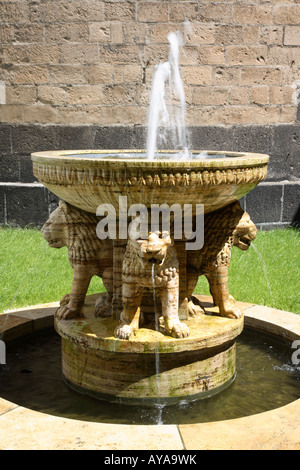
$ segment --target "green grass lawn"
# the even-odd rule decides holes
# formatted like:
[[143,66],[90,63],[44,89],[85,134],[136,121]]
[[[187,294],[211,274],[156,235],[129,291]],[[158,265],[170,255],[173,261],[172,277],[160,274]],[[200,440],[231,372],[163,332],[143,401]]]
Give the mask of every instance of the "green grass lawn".
[[[72,281],[72,270],[69,264],[66,248],[57,249],[49,248],[39,230],[32,229],[0,228],[0,273],[1,277],[0,298],[0,312],[7,310],[35,304],[56,301],[60,300],[65,294],[70,292]],[[253,246],[248,251],[244,252],[234,248],[232,252],[232,259],[229,271],[229,283],[230,293],[238,300],[251,302],[293,312],[300,313],[300,231],[296,229],[285,229],[265,232],[259,232]],[[95,293],[104,290],[101,279],[94,277],[89,288],[89,293]],[[209,294],[206,278],[200,277],[196,292],[204,294]]]
[[[0,231],[0,274],[1,278],[0,297],[0,312],[8,309],[12,309],[35,304],[51,302],[60,300],[65,294],[70,292],[72,283],[73,272],[68,260],[68,252],[66,247],[59,249],[50,248],[39,230],[35,229],[28,229],[2,228]],[[94,276],[90,286],[89,293],[94,293],[104,290],[102,282],[100,278]]]

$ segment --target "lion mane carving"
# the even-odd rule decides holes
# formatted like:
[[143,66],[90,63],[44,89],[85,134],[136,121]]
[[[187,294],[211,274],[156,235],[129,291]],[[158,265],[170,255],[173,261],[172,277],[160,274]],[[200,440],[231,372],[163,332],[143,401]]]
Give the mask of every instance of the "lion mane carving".
[[99,220],[93,215],[78,209],[61,200],[58,207],[51,214],[48,220],[42,228],[42,234],[50,247],[59,248],[66,246],[68,250],[69,261],[73,269],[73,279],[71,293],[64,296],[56,313],[56,318],[66,320],[79,317],[85,300],[86,295],[91,279],[95,275],[101,277],[108,294],[104,296],[107,309],[111,303],[112,291],[112,272],[113,260],[112,241],[108,239],[106,240],[100,240],[97,236],[96,231],[96,227]]
[[242,314],[233,297],[229,294],[228,285],[228,269],[230,264],[232,247],[235,246],[243,250],[247,250],[254,239],[256,238],[257,230],[248,213],[243,211],[238,201],[237,201],[217,211],[207,214],[204,221],[204,245],[202,249],[198,251],[187,251],[187,278],[188,284],[189,312],[193,317],[202,310],[197,300],[192,294],[196,286],[199,276],[205,275],[209,283],[210,290],[215,304],[219,307],[219,312],[221,316],[232,318],[240,318]]
[[123,261],[122,270],[122,292],[123,310],[121,314],[121,321],[115,331],[115,337],[122,339],[129,339],[131,335],[135,334],[139,327],[141,300],[145,288],[154,288],[159,292],[162,308],[163,324],[160,325],[162,330],[168,335],[178,338],[188,337],[189,331],[187,325],[179,321],[178,310],[179,286],[179,265],[176,250],[168,232],[159,233],[157,232],[150,232],[147,240],[135,240],[129,239],[127,245]]

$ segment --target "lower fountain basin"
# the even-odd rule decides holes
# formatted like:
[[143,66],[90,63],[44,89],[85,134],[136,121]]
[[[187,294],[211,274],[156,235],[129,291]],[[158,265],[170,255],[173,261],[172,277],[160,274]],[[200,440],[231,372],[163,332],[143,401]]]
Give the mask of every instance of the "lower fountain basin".
[[152,404],[157,402],[165,404],[174,404],[183,399],[193,400],[213,395],[232,383],[236,372],[236,350],[235,339],[242,333],[244,322],[242,318],[236,320],[208,315],[200,315],[198,319],[191,318],[186,321],[191,335],[183,339],[172,338],[152,329],[140,328],[132,339],[125,341],[114,337],[114,330],[118,324],[118,320],[93,317],[93,303],[86,302],[81,319],[67,321],[55,319],[55,327],[62,339],[62,373],[68,385],[81,392],[110,401],[124,402],[128,404],[147,403]]
[[[156,426],[158,410],[145,414],[148,409],[129,407],[106,403],[88,396],[79,395],[61,384],[60,346],[61,339],[53,330],[53,315],[58,306],[57,302],[17,310],[0,315],[0,331],[4,332],[4,339],[7,344],[7,363],[11,370],[2,376],[0,407],[1,444],[3,449],[25,450],[32,449],[77,449],[126,450],[130,449],[167,450],[183,449],[286,450],[299,449],[300,436],[299,425],[300,404],[296,365],[293,366],[295,378],[294,391],[285,397],[279,395],[287,393],[291,373],[284,377],[280,374],[291,368],[292,342],[300,339],[300,315],[252,304],[244,304],[246,329],[250,328],[252,339],[260,344],[259,349],[247,341],[247,348],[241,352],[241,343],[244,333],[237,340],[238,352],[237,377],[233,384],[216,397],[187,404],[182,403],[177,412],[173,406],[164,408],[163,419],[164,425]],[[272,357],[278,339],[287,343],[286,355],[273,362]],[[275,375],[273,385],[266,375],[271,369]],[[49,327],[51,332],[50,341],[45,340]],[[202,302],[208,303],[209,299],[201,295]],[[32,373],[22,373],[25,368]],[[262,344],[258,341],[262,334]],[[272,338],[271,343],[265,338]]]
[[31,155],[34,175],[51,191],[63,200],[74,206],[92,213],[96,213],[97,207],[102,204],[111,204],[118,210],[120,196],[127,196],[127,205],[142,204],[149,208],[154,204],[167,204],[171,206],[174,202],[181,204],[204,204],[206,213],[216,210],[233,202],[245,195],[266,177],[269,157],[263,154],[206,151],[207,158],[200,158],[201,151],[192,151],[189,159],[176,158],[176,151],[165,151],[158,153],[158,157],[152,160],[146,159],[144,150],[81,150],[65,151],[36,152]]

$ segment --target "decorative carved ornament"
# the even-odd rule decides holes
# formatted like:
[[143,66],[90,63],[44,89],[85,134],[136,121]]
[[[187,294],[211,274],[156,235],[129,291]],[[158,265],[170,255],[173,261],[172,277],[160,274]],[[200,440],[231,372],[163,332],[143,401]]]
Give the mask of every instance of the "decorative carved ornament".
[[84,168],[78,169],[67,166],[59,165],[52,165],[33,162],[33,168],[34,174],[37,178],[45,183],[53,183],[57,184],[119,186],[127,187],[128,186],[166,187],[183,186],[217,186],[223,184],[231,184],[256,183],[263,180],[267,174],[267,164],[250,167],[231,169],[233,168],[203,169],[192,169],[188,172],[170,172],[162,171],[160,172],[147,170],[147,174],[142,170],[133,171],[128,169],[121,170],[105,169],[92,169]]

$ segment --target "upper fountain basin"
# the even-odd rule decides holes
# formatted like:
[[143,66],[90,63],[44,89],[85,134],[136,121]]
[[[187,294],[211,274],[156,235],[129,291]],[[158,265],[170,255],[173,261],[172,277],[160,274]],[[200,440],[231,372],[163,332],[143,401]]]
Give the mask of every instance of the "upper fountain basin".
[[[266,177],[269,156],[264,154],[230,152],[222,151],[191,151],[189,157],[178,157],[176,151],[159,151],[155,159],[148,159],[144,150],[70,150],[66,151],[55,151],[39,152],[31,154],[34,176],[58,197],[74,206],[95,214],[97,207],[102,204],[112,204],[117,210],[119,206],[119,196],[127,196],[127,205],[136,204],[143,204],[150,208],[152,204],[166,204],[170,206],[175,203],[184,204],[204,204],[206,213],[216,210],[233,202],[245,195]],[[206,153],[206,158],[201,157]]]

